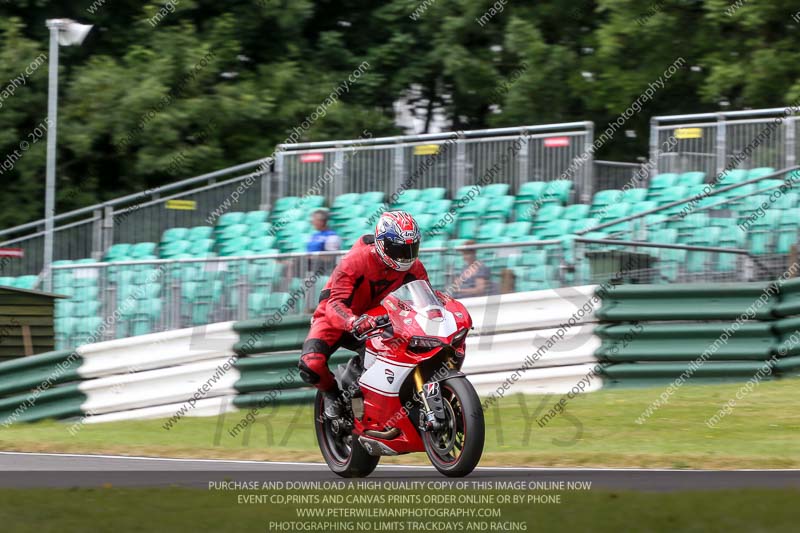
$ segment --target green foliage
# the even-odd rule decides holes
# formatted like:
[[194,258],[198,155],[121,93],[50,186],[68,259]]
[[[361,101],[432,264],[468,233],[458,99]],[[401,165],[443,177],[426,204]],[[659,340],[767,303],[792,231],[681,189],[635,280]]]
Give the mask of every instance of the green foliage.
[[[626,160],[645,154],[649,118],[654,114],[781,106],[800,98],[800,53],[795,45],[797,7],[788,1],[731,3],[727,0],[627,0],[506,2],[502,11],[478,23],[497,4],[492,0],[346,0],[339,2],[300,0],[181,0],[171,12],[163,1],[89,0],[74,3],[25,0],[0,3],[0,91],[48,49],[45,19],[61,15],[96,25],[82,47],[61,48],[58,156],[58,212],[267,155],[364,61],[370,66],[306,133],[301,140],[356,138],[365,128],[375,136],[402,133],[394,123],[395,104],[402,99],[428,130],[434,112],[445,114],[454,128],[478,128],[592,119],[600,130],[617,117],[679,56],[687,62],[624,128],[638,133],[633,141],[620,133],[598,156]],[[0,106],[0,158],[5,159],[46,116],[48,66],[44,63]],[[43,211],[45,139],[32,145],[0,181],[15,208],[0,211],[0,228],[39,218]]]

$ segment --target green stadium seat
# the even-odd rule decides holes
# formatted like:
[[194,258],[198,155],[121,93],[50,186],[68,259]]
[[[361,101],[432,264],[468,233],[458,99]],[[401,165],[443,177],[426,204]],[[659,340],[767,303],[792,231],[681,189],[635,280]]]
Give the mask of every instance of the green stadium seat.
[[552,205],[546,205],[540,208],[537,212],[533,223],[534,233],[538,227],[539,229],[549,222],[561,218],[564,210],[563,206],[550,204]]
[[557,179],[549,182],[543,196],[544,204],[553,201],[557,202],[563,205],[568,203],[573,183],[569,180],[563,180]]
[[499,242],[505,228],[505,224],[502,222],[493,221],[491,222],[482,223],[476,235],[476,240],[483,243],[494,242]]
[[629,203],[635,203],[640,202],[645,200],[648,192],[648,190],[644,188],[633,188],[622,190],[622,194],[621,201]]
[[745,181],[749,179],[747,170],[739,169],[731,169],[719,180],[720,186],[726,186]]
[[127,243],[119,243],[117,244],[113,244],[106,252],[104,259],[106,261],[120,261],[125,259],[129,257],[131,252],[132,245]]
[[440,217],[449,211],[452,205],[452,201],[448,199],[443,199],[439,200],[436,200],[426,204],[425,213],[433,214]]
[[205,241],[213,238],[214,228],[210,226],[195,226],[197,227],[190,228],[187,237],[187,239],[193,242]]
[[620,201],[622,195],[622,191],[615,189],[608,189],[606,190],[599,191],[594,195],[590,209],[590,213],[593,215],[604,210],[607,206],[612,205]]
[[18,277],[14,280],[13,286],[17,288],[24,289],[34,289],[38,282],[38,276],[34,275],[26,275]]
[[192,241],[191,246],[187,251],[191,256],[200,258],[201,257],[206,257],[213,249],[214,245],[214,241],[210,239],[204,239],[200,240]]
[[771,167],[757,167],[759,168],[750,169],[747,173],[746,179],[748,180],[757,178],[771,174],[775,172],[775,169]]
[[248,226],[252,226],[263,223],[267,223],[269,212],[264,210],[255,210],[247,213],[242,221],[243,224],[247,224]]
[[499,197],[508,195],[510,187],[508,184],[502,183],[492,183],[484,187],[482,194],[487,197]]
[[447,190],[442,187],[432,187],[421,190],[419,195],[418,200],[428,203],[444,199],[446,195]]
[[551,220],[542,227],[534,232],[536,237],[542,240],[554,239],[570,233],[571,222],[567,220]]
[[513,270],[515,277],[515,289],[522,291],[531,291],[547,289],[556,286],[556,271],[552,266],[546,265],[539,265],[530,267],[514,267]]
[[423,201],[413,201],[415,202],[410,202],[403,205],[403,210],[406,211],[415,217],[425,213],[427,209],[427,203]]
[[129,256],[134,259],[141,259],[148,258],[154,255],[156,250],[157,244],[152,242],[142,242],[133,245],[130,250]]
[[173,258],[186,252],[192,245],[191,241],[184,240],[175,240],[166,243],[162,243],[160,247],[159,246],[160,252],[159,254],[161,258]]
[[682,185],[690,187],[700,185],[704,183],[706,176],[705,172],[693,171],[685,172],[679,175],[677,181],[676,179],[675,185]]
[[[687,187],[683,186],[675,186],[663,189],[657,199],[658,204],[661,206],[680,200],[685,199],[689,196]],[[678,212],[686,204],[680,204],[668,210],[669,213]]]
[[800,194],[793,192],[787,192],[782,195],[774,202],[773,207],[777,209],[781,209],[786,210],[794,209],[800,206]]
[[426,213],[414,217],[421,231],[424,234],[431,230],[438,221],[435,215]]
[[569,220],[576,221],[587,218],[589,216],[590,206],[586,204],[572,204],[567,206],[562,213],[562,218]]
[[267,222],[260,222],[249,225],[249,228],[245,236],[254,239],[267,236],[272,236],[273,232],[273,227],[271,223]]
[[633,214],[642,213],[654,209],[658,206],[657,202],[653,201],[641,201],[634,204],[627,204],[631,206],[630,207],[629,214]]
[[162,233],[161,241],[160,241],[162,245],[170,243],[176,241],[185,240],[189,240],[188,233],[189,235],[189,229],[180,227],[176,227],[174,228],[170,228],[166,230]]
[[223,227],[221,231],[218,235],[218,240],[222,245],[226,241],[234,239],[239,237],[246,236],[250,228],[248,225],[241,223],[236,223],[238,224],[233,224]]
[[246,213],[242,212],[227,212],[222,215],[218,220],[216,226],[218,229],[222,229],[232,225],[242,224],[245,218]]
[[678,180],[678,174],[674,173],[662,173],[652,177],[649,184],[648,188],[651,193],[654,191],[661,190],[674,186]]
[[249,250],[256,253],[263,254],[269,253],[269,250],[275,249],[277,238],[270,236],[262,236],[250,240],[248,247]]
[[442,248],[447,246],[447,240],[443,238],[434,237],[428,238],[424,236],[421,242],[420,247],[422,249]]
[[361,198],[361,195],[357,193],[346,193],[337,196],[334,200],[332,207],[332,211],[346,210],[354,205],[358,204]]
[[776,241],[775,252],[781,254],[787,254],[791,252],[792,247],[800,244],[800,227],[781,227],[778,232]]
[[599,220],[594,218],[583,218],[585,219],[575,220],[572,224],[570,231],[574,233],[587,230],[596,226],[600,224]]
[[526,221],[522,221],[518,222],[506,223],[503,235],[512,239],[518,239],[528,237],[530,236],[532,224]]
[[605,209],[600,218],[601,223],[605,223],[611,221],[621,218],[626,217],[631,209],[632,205],[625,203],[619,202],[608,205]]
[[475,238],[477,231],[478,221],[480,217],[487,209],[488,199],[481,197],[476,197],[471,201],[465,203],[460,212],[456,221],[458,234],[461,238]]
[[[325,203],[325,197],[320,195],[306,195],[308,196],[303,196],[297,204],[295,209],[299,209],[306,213],[312,211],[319,209],[324,207]],[[363,193],[366,194],[371,194],[369,193]]]
[[783,180],[779,179],[764,179],[754,184],[757,190],[773,189],[768,192],[777,191],[779,186],[783,184]]
[[282,213],[289,210],[296,208],[300,202],[300,198],[293,196],[287,196],[277,199],[273,207],[273,211],[272,216],[273,220],[279,218]]
[[505,222],[510,217],[515,200],[513,196],[491,196],[486,198],[487,202],[486,215],[482,218],[485,220],[495,220]]
[[419,199],[422,192],[420,189],[406,189],[401,192],[397,194],[396,202],[391,206],[394,208],[400,206],[410,202],[416,201]]
[[[470,185],[466,185],[459,188],[453,196],[453,200],[460,199],[466,197],[471,197],[480,196],[482,190],[482,186]],[[477,186],[477,192],[474,190]]]

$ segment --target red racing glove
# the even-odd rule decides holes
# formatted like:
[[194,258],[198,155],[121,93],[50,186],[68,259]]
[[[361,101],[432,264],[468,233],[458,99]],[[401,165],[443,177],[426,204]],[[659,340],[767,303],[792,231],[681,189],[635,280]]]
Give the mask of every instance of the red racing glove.
[[377,317],[365,314],[358,317],[352,317],[349,324],[349,328],[352,333],[357,336],[361,336],[378,326]]

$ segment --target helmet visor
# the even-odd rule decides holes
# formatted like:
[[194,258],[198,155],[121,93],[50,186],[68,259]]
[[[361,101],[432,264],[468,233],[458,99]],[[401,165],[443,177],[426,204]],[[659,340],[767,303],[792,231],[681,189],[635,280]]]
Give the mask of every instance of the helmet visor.
[[419,241],[409,244],[393,242],[385,239],[384,244],[384,250],[387,256],[396,261],[412,261],[418,257],[419,247]]

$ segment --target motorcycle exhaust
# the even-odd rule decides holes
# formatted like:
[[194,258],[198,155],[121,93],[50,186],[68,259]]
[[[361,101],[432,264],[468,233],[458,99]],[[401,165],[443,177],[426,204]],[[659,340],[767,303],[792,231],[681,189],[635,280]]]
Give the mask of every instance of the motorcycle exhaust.
[[390,440],[400,435],[400,430],[396,427],[390,429],[386,431],[381,432],[376,430],[364,430],[364,436],[378,438],[385,440]]
[[381,442],[371,439],[362,435],[358,439],[358,441],[365,450],[372,456],[392,456],[399,454]]

